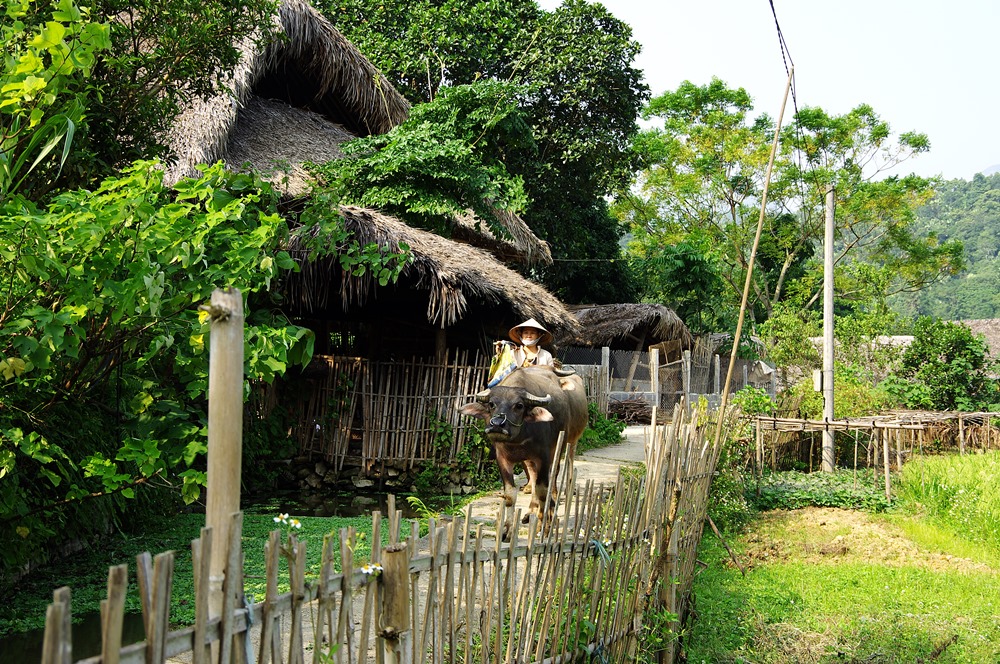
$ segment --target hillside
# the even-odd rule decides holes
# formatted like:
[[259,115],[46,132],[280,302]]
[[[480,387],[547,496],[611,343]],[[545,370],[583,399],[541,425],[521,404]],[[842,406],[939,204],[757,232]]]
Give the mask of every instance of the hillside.
[[948,319],[976,319],[1000,317],[1000,172],[989,175],[978,174],[971,180],[950,180],[942,183],[935,198],[927,205],[918,210],[918,220],[915,230],[919,233],[936,233],[939,239],[958,239],[964,243],[967,267],[963,273],[945,280],[917,293],[899,294],[892,299],[892,306],[905,315],[928,315]]

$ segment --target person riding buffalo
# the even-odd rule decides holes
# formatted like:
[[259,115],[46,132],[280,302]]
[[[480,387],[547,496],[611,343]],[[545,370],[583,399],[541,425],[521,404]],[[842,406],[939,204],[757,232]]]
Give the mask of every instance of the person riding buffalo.
[[509,336],[516,345],[513,351],[517,367],[553,365],[553,355],[540,346],[552,342],[552,334],[538,323],[536,319],[532,318],[510,329]]

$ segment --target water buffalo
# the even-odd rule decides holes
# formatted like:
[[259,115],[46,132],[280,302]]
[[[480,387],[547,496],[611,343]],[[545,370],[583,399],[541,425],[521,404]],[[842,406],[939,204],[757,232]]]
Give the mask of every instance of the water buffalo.
[[[577,375],[559,371],[550,366],[533,366],[515,370],[494,387],[478,393],[476,401],[461,407],[460,413],[481,418],[487,423],[485,433],[495,447],[497,461],[504,487],[503,494],[506,506],[513,506],[517,493],[513,478],[513,469],[516,463],[523,463],[532,487],[532,496],[529,509],[537,515],[543,524],[548,524],[555,501],[555,476],[551,471],[558,468],[558,460],[554,458],[559,432],[565,431],[564,447],[571,470],[575,445],[588,424],[588,406],[582,379]],[[504,530],[504,539],[508,539],[511,524],[509,518]]]

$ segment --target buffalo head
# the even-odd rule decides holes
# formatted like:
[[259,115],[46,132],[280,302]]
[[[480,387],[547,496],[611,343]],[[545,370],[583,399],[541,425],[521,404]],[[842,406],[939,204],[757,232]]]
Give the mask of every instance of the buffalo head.
[[551,402],[551,395],[540,397],[518,387],[506,387],[502,385],[493,388],[484,390],[476,395],[477,401],[466,405],[459,410],[462,414],[477,417],[484,420],[487,424],[485,432],[489,438],[495,442],[516,443],[522,442],[519,433],[524,423],[553,421],[553,416],[545,406]]

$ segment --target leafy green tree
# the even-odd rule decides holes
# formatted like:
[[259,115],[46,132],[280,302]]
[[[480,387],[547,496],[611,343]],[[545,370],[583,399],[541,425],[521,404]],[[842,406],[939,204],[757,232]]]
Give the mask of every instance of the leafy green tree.
[[496,234],[502,236],[507,232],[495,219],[494,210],[521,212],[526,204],[523,181],[509,173],[497,148],[502,146],[534,152],[534,143],[516,103],[516,87],[506,83],[482,82],[477,84],[442,88],[436,100],[414,107],[408,120],[389,133],[351,141],[344,145],[345,158],[314,167],[315,172],[321,176],[321,184],[337,201],[377,207],[414,225],[447,234],[454,218],[470,209]]
[[916,228],[924,233],[933,234],[942,240],[960,241],[964,246],[968,267],[964,272],[950,276],[918,292],[900,294],[892,299],[892,305],[908,316],[927,315],[948,319],[973,319],[1000,317],[1000,212],[1000,173],[987,176],[978,173],[971,181],[953,180],[940,183],[933,199],[917,209]]
[[[648,93],[632,63],[640,47],[631,39],[631,30],[599,5],[569,0],[554,12],[542,12],[532,0],[466,2],[425,0],[414,3],[351,0],[320,5],[338,27],[416,104],[432,101],[446,88],[488,79],[519,84],[518,109],[531,131],[535,149],[527,150],[500,137],[490,151],[501,156],[509,174],[521,179],[528,200],[523,215],[530,227],[551,246],[558,264],[535,275],[567,301],[632,299],[634,292],[633,280],[619,249],[622,227],[609,213],[604,198],[611,192],[626,185],[637,162],[629,144],[637,129],[635,118]],[[496,26],[485,32],[481,25]]]
[[74,136],[83,121],[88,96],[86,82],[98,57],[110,46],[108,25],[90,21],[88,11],[67,0],[53,4],[24,0],[6,0],[4,21],[0,25],[0,40],[4,45],[4,59],[0,76],[0,205],[18,190],[33,194],[47,191],[61,171],[69,155]]
[[[207,315],[198,309],[217,287],[236,286],[246,295],[245,371],[248,381],[271,381],[292,366],[306,364],[312,355],[313,333],[288,321],[270,295],[276,280],[296,264],[282,248],[291,230],[276,210],[277,196],[269,186],[252,176],[226,173],[219,164],[199,178],[180,182],[173,191],[162,187],[162,172],[153,162],[141,162],[94,189],[63,192],[44,208],[16,195],[0,207],[0,382],[0,541],[27,546],[0,546],[0,562],[14,565],[31,557],[53,535],[100,525],[91,520],[73,518],[90,497],[127,498],[152,479],[177,486],[186,500],[195,500],[204,481],[205,423],[208,376]],[[371,260],[349,239],[342,225],[312,207],[303,213],[305,237],[340,254],[344,269],[358,269],[361,262],[394,278],[402,264],[393,256]]]
[[887,390],[906,407],[937,410],[978,411],[1000,407],[1000,391],[992,375],[997,369],[997,363],[989,358],[987,343],[980,337],[974,336],[970,329],[963,325],[922,316],[915,323],[913,333],[914,341],[904,350],[900,370],[887,378],[884,384]]
[[244,49],[252,51],[273,39],[277,0],[97,0],[93,7],[93,18],[109,26],[112,47],[94,62],[89,94],[97,103],[89,106],[86,137],[76,156],[78,175],[85,183],[100,178],[138,159],[166,158],[164,139],[180,109],[191,99],[208,97],[225,89]]
[[[821,290],[821,263],[814,258],[823,236],[825,192],[828,184],[837,186],[837,288],[840,301],[870,302],[905,288],[917,289],[962,267],[961,245],[933,237],[913,235],[914,209],[931,195],[933,182],[917,177],[882,177],[885,170],[930,148],[925,136],[908,132],[893,140],[889,126],[864,104],[842,116],[831,116],[819,109],[804,108],[782,134],[782,151],[775,165],[752,288],[751,314],[758,322],[771,315],[779,302],[790,299],[803,308],[816,306]],[[652,238],[660,237],[664,243],[681,240],[694,233],[711,238],[717,269],[727,288],[725,306],[736,307],[740,299],[759,212],[768,155],[775,130],[773,121],[765,115],[752,118],[753,104],[748,94],[717,79],[702,87],[689,82],[650,101],[645,114],[662,122],[662,127],[646,131],[636,145],[648,164],[638,178],[639,195],[620,199],[619,216]]]

